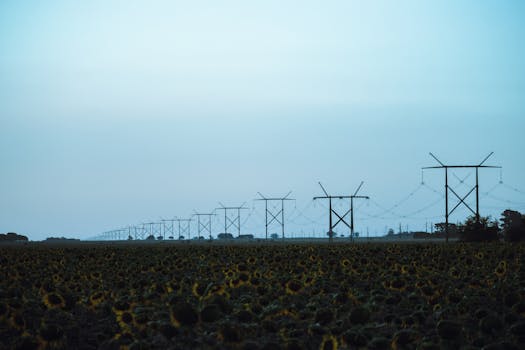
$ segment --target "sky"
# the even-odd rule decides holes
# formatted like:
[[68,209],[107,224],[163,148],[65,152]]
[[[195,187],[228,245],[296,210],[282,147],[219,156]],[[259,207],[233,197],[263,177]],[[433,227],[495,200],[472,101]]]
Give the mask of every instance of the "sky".
[[[248,207],[241,213],[242,233],[264,236],[264,203],[255,200],[259,192],[268,197],[279,197],[293,191],[285,207],[286,235],[324,235],[328,230],[328,202],[311,198],[322,195],[319,180],[331,195],[350,195],[364,181],[359,194],[369,196],[370,200],[355,200],[355,227],[361,234],[382,235],[388,229],[424,230],[444,218],[444,177],[442,169],[422,172],[421,167],[438,165],[429,152],[447,164],[478,164],[491,152],[495,152],[486,164],[504,168],[480,170],[480,214],[498,218],[506,207],[525,212],[525,135],[525,2],[516,0],[482,1],[223,1],[1,1],[0,7],[0,232],[17,232],[37,241],[52,236],[89,238],[110,230],[171,218],[190,218],[194,212],[208,213],[223,205]],[[464,196],[474,184],[474,172],[459,169],[450,174],[451,187]],[[459,207],[450,218],[452,222],[463,221],[469,214],[467,207]],[[213,217],[213,235],[225,230],[223,214]],[[348,201],[334,201],[334,208],[345,213]],[[348,229],[338,225],[334,231],[348,235]],[[195,221],[190,226],[193,236],[198,232]],[[269,231],[280,233],[280,226],[272,225]],[[474,196],[465,201],[474,208]]]

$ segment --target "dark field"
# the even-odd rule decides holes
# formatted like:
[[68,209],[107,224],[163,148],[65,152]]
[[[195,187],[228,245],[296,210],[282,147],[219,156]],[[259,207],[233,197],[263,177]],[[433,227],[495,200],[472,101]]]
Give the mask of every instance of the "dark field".
[[245,244],[239,245],[191,244],[114,244],[110,246],[78,243],[72,245],[29,244],[0,246],[0,348],[81,349],[157,348],[188,349],[356,349],[429,349],[450,348],[525,349],[525,246],[500,244],[398,244],[392,243],[328,244]]

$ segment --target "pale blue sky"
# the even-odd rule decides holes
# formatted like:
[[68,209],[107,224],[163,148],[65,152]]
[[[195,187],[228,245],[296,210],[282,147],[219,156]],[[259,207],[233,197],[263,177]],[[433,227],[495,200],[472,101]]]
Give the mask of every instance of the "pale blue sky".
[[[3,1],[0,7],[0,232],[15,231],[39,240],[52,235],[86,237],[111,229],[174,216],[186,218],[195,210],[209,212],[221,201],[234,206],[247,200],[251,215],[246,222],[246,233],[264,233],[262,204],[252,202],[258,190],[269,196],[285,195],[291,189],[297,205],[290,204],[289,232],[326,232],[327,219],[322,204],[309,205],[312,197],[321,194],[317,180],[335,194],[352,193],[362,179],[366,182],[361,192],[374,200],[356,210],[356,230],[382,234],[387,226],[409,225],[409,229],[424,229],[426,222],[439,221],[444,209],[439,195],[424,187],[394,210],[400,215],[385,215],[377,205],[390,208],[421,184],[421,166],[434,165],[429,150],[448,163],[477,163],[492,150],[496,152],[489,163],[503,166],[503,184],[481,199],[482,214],[497,215],[507,207],[525,211],[525,197],[524,192],[525,68],[525,2],[519,1],[142,1]],[[499,182],[499,170],[483,171],[481,193]],[[425,184],[443,192],[443,175],[438,171],[425,173]],[[432,204],[437,204],[408,219],[402,216]],[[306,207],[305,214],[317,223],[313,224],[297,214]],[[463,220],[468,213],[462,209],[452,220]],[[214,222],[214,232],[220,231],[221,221]],[[469,172],[456,172],[460,178]]]

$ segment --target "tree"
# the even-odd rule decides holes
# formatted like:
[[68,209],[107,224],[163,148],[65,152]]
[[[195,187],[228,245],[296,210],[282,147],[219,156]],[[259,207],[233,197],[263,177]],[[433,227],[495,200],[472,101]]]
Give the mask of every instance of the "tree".
[[502,227],[505,240],[510,242],[525,241],[525,216],[520,213],[520,212],[508,209],[501,213],[502,217],[500,220],[502,223]]
[[491,221],[489,217],[480,217],[478,222],[475,216],[469,216],[463,225],[461,225],[458,229],[461,241],[472,242],[479,242],[496,241],[499,239],[498,234],[499,229],[498,224],[495,220]]
[[[437,223],[434,225],[435,229],[435,233],[445,233],[446,231],[446,223],[442,222],[441,223]],[[456,224],[452,223],[449,223],[448,226],[449,234],[454,235],[458,232],[458,228]]]

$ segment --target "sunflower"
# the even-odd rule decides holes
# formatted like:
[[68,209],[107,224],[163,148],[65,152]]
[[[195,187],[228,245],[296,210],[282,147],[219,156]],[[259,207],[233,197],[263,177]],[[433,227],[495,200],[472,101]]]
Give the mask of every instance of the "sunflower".
[[295,279],[290,279],[292,280],[288,280],[285,285],[285,290],[287,294],[295,295],[301,292],[302,288],[302,284],[298,281]]
[[90,294],[89,300],[92,307],[96,307],[97,306],[105,300],[105,296],[103,292],[99,291],[97,292],[96,292],[91,295]]
[[453,278],[454,279],[459,279],[461,277],[461,273],[459,269],[454,266],[450,268],[449,272],[449,276]]
[[400,278],[396,278],[390,282],[390,289],[396,291],[404,291],[406,288],[406,283],[404,279]]
[[114,304],[112,308],[113,312],[118,315],[119,314],[121,314],[127,311],[130,311],[132,307],[130,303],[128,301],[124,300],[117,300]]
[[43,301],[47,308],[51,309],[54,308],[64,308],[65,306],[65,301],[63,297],[59,294],[55,292],[44,294]]
[[0,321],[6,319],[9,311],[9,308],[7,304],[3,302],[0,302]]
[[351,265],[351,263],[349,259],[345,258],[343,258],[340,262],[341,267],[345,268],[349,268]]
[[116,320],[122,330],[129,331],[134,321],[134,317],[132,313],[128,311],[124,311],[124,312],[117,314]]
[[197,312],[190,303],[182,302],[177,304],[171,309],[170,316],[171,321],[173,325],[177,328],[184,326],[192,326],[198,322],[199,316]]
[[235,272],[233,270],[229,269],[225,269],[223,270],[224,278],[230,280],[228,279],[233,279],[235,276]]
[[324,334],[322,340],[321,344],[319,348],[321,350],[337,350],[338,348],[338,343],[337,338],[330,334]]
[[64,347],[64,331],[59,327],[55,325],[48,325],[44,324],[39,331],[38,337],[41,343],[45,349],[52,348],[50,349],[56,348],[56,349]]
[[9,323],[12,328],[17,330],[19,331],[23,331],[26,327],[26,323],[24,317],[19,313],[13,313],[9,320]]
[[199,299],[203,297],[206,292],[207,289],[205,284],[197,282],[194,282],[192,286],[192,293],[195,297]]
[[238,327],[228,324],[222,325],[218,333],[218,338],[221,342],[230,343],[238,343],[242,340],[242,335]]
[[61,282],[62,280],[62,279],[61,275],[60,275],[56,273],[54,274],[53,274],[52,278],[54,283],[57,284]]
[[147,324],[149,320],[149,319],[146,314],[142,313],[139,314],[133,317],[133,324],[137,329],[142,330],[146,329]]
[[500,262],[494,272],[497,277],[500,278],[501,278],[506,274],[507,270],[507,264],[504,260]]

